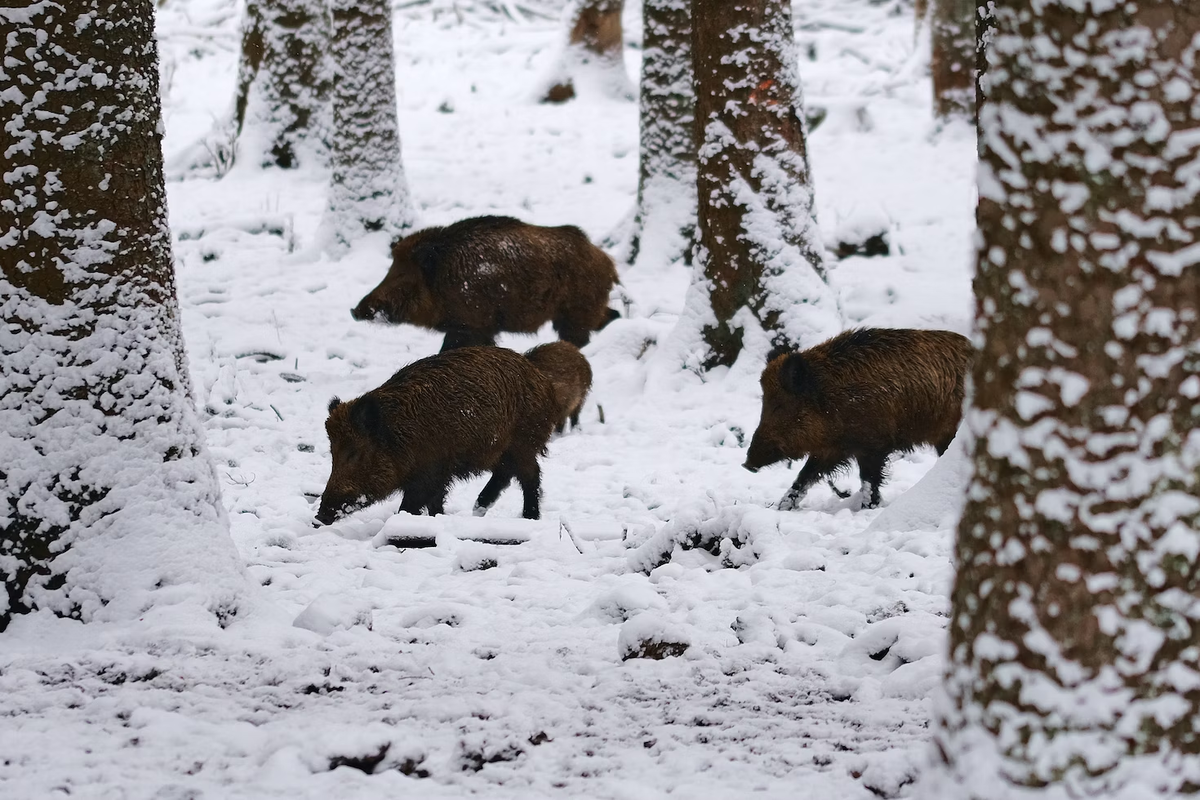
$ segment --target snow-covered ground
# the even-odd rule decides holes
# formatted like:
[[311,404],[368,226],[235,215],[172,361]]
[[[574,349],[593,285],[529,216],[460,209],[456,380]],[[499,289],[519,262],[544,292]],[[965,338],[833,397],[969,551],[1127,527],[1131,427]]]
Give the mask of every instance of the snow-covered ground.
[[[928,754],[929,698],[941,675],[954,507],[962,470],[948,462],[914,501],[898,499],[935,464],[931,450],[894,460],[882,510],[865,511],[818,485],[793,513],[772,510],[799,466],[749,473],[739,467],[759,412],[758,363],[744,362],[700,380],[664,345],[681,310],[689,274],[648,256],[621,276],[634,305],[585,349],[596,376],[581,428],[553,441],[544,460],[542,521],[521,521],[519,491],[510,488],[484,520],[469,514],[484,477],[452,489],[445,518],[400,517],[391,501],[319,530],[310,525],[330,464],[323,423],[330,396],[357,397],[410,361],[436,352],[441,338],[421,330],[353,322],[348,311],[387,270],[386,241],[371,238],[334,264],[311,247],[324,203],[325,175],[236,168],[221,180],[189,178],[168,185],[181,301],[193,379],[237,545],[260,591],[245,616],[223,631],[209,618],[85,626],[36,614],[16,621],[0,641],[0,797],[139,797],[490,797],[905,797]],[[925,56],[908,5],[898,0],[805,0],[795,8],[806,101],[828,113],[809,141],[820,222],[827,238],[882,218],[899,253],[831,263],[847,324],[970,329],[969,251],[974,209],[974,132],[933,124]],[[511,214],[539,224],[579,224],[598,242],[628,214],[637,188],[637,105],[586,95],[565,106],[538,106],[534,93],[554,57],[562,29],[553,3],[544,19],[505,3],[516,21],[483,2],[397,2],[398,92],[405,167],[422,225],[484,213]],[[232,100],[240,10],[229,0],[171,0],[160,11],[168,161],[206,132]],[[649,635],[683,655],[621,660]],[[636,77],[640,20],[636,6],[626,12],[631,80]],[[539,337],[503,336],[500,344],[522,350],[554,336],[547,329]],[[386,543],[405,536],[433,538],[437,546],[401,549]]]

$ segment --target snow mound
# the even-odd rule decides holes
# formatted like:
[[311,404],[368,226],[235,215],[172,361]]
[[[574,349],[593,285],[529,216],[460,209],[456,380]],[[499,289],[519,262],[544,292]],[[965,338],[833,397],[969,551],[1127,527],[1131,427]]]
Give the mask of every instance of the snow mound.
[[618,655],[622,661],[639,658],[660,660],[669,657],[682,655],[691,645],[691,638],[686,630],[680,624],[652,612],[645,612],[628,620],[622,625],[618,639]]
[[371,608],[358,601],[339,594],[323,593],[315,598],[294,620],[292,626],[309,630],[322,635],[328,635],[337,630],[342,630],[361,625],[371,630],[373,626]]
[[922,530],[940,530],[950,528],[957,524],[965,503],[966,491],[972,473],[965,429],[961,427],[951,445],[924,477],[906,492],[887,506],[875,519],[867,529],[868,533]]
[[748,506],[729,506],[713,509],[710,503],[679,509],[665,525],[637,545],[629,557],[630,568],[647,574],[686,551],[709,554],[714,565],[730,568],[749,565],[781,550],[782,537],[779,530],[778,511]]
[[611,622],[624,622],[636,615],[651,610],[660,611],[666,609],[666,603],[653,588],[645,583],[645,579],[635,575],[621,576],[624,580],[615,588],[602,595],[587,608],[582,614]]

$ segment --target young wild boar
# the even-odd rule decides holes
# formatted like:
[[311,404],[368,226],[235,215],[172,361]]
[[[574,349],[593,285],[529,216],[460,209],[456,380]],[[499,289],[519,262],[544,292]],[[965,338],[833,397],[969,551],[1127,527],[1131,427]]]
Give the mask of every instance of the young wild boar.
[[579,412],[591,387],[592,373],[589,363],[575,345],[560,341],[536,346],[524,354],[550,381],[554,391],[557,413],[556,432],[562,433],[569,418],[572,427],[579,427]]
[[763,409],[743,466],[752,472],[782,460],[809,457],[793,484],[777,506],[792,511],[813,484],[845,467],[850,459],[856,459],[864,490],[868,493],[866,507],[878,506],[887,458],[896,451],[907,452],[922,444],[933,444],[940,456],[951,443],[961,418],[965,376],[973,351],[967,338],[949,331],[890,329],[861,329],[848,331],[804,352],[792,352],[772,358],[762,373]]
[[534,332],[549,320],[560,338],[581,347],[587,344],[591,334],[619,315],[607,306],[610,291],[619,279],[613,261],[575,226],[539,227],[509,217],[487,216],[465,219],[445,227],[431,227],[416,232],[394,243],[392,265],[383,281],[351,311],[354,319],[414,324],[446,333],[441,352],[458,347],[494,344],[498,332]]
[[317,522],[325,524],[403,490],[402,511],[415,514],[426,508],[431,515],[443,513],[445,499],[452,481],[490,470],[493,474],[477,500],[475,514],[485,513],[515,476],[524,494],[523,517],[539,519],[540,489],[539,455],[543,454],[557,417],[554,391],[548,379],[520,354],[496,347],[471,347],[429,357],[405,366],[380,387],[346,403],[332,398],[326,423],[332,454],[332,472],[320,501]]

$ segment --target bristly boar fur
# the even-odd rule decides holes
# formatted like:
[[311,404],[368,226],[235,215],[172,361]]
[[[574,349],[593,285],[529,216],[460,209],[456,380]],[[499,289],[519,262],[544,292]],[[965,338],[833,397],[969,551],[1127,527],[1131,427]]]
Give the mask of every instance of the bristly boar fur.
[[608,308],[609,293],[619,280],[613,261],[575,226],[539,227],[510,217],[487,216],[465,219],[445,227],[424,228],[396,242],[392,250],[392,265],[382,282],[351,311],[354,319],[414,324],[445,333],[441,352],[457,347],[493,344],[500,331],[532,333],[549,320],[561,339],[581,347],[587,344],[591,334],[620,314]]
[[537,346],[526,352],[525,356],[551,381],[554,391],[557,413],[557,432],[562,433],[568,420],[573,428],[579,426],[579,414],[592,382],[592,371],[588,362],[576,346],[567,342],[560,341]]
[[760,422],[749,447],[744,467],[752,472],[785,459],[809,458],[777,507],[791,511],[813,484],[845,467],[851,458],[857,461],[868,508],[879,504],[887,459],[895,451],[907,452],[922,444],[933,445],[940,456],[951,443],[961,419],[966,374],[973,352],[969,339],[949,331],[893,329],[859,329],[846,332],[808,350],[773,356],[762,373],[763,407]]
[[403,490],[400,511],[416,514],[425,509],[431,515],[443,513],[445,499],[452,481],[490,470],[493,474],[476,502],[475,514],[485,513],[515,476],[523,492],[523,517],[536,520],[540,513],[540,469],[537,458],[544,453],[557,416],[552,383],[521,354],[497,347],[472,347],[424,358],[403,368],[380,387],[346,403],[332,398],[326,423],[332,454],[332,472],[320,502],[317,521],[325,524]]

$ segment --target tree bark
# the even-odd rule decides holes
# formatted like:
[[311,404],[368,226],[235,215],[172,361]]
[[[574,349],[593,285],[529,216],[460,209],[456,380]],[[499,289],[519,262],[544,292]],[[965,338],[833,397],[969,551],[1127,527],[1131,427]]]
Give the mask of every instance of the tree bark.
[[1200,792],[1200,389],[1200,136],[1199,6],[1189,0],[1136,0],[1114,5],[1047,0],[995,3],[993,37],[987,52],[988,98],[980,110],[979,253],[976,283],[980,351],[973,371],[974,401],[965,419],[975,437],[974,475],[958,534],[947,691],[936,740],[942,756],[934,794],[947,798],[1173,797]]
[[631,264],[637,260],[644,238],[653,240],[654,257],[658,263],[672,263],[682,258],[687,264],[691,264],[696,224],[696,156],[693,132],[695,107],[691,45],[691,0],[646,0],[643,10],[643,55],[640,94],[640,155],[637,206],[624,261]]
[[0,305],[5,327],[0,342],[0,565],[6,590],[0,597],[0,631],[14,615],[39,608],[83,619],[136,617],[163,597],[180,602],[184,583],[221,617],[235,613],[242,576],[191,397],[179,322],[163,183],[157,58],[152,0],[120,5],[92,0],[73,4],[69,13],[51,2],[0,10],[0,32],[7,45],[0,73],[0,150],[5,156],[5,193],[0,200]]
[[789,4],[786,0],[748,0],[732,6],[718,0],[694,0],[692,16],[696,106],[695,134],[698,150],[698,268],[705,277],[712,318],[702,329],[708,353],[702,366],[731,365],[740,354],[747,325],[744,309],[776,346],[810,346],[834,334],[840,327],[835,297],[826,283],[821,238],[816,224]]
[[333,93],[333,134],[331,138],[331,188],[325,224],[332,249],[340,251],[367,231],[384,231],[394,236],[413,226],[415,219],[402,166],[395,91],[395,64],[391,24],[392,14],[389,0],[333,0],[333,54],[338,74]]
[[976,48],[976,14],[977,0],[934,0],[931,29],[932,55],[931,59],[935,112],[939,119],[971,117],[974,113],[975,89],[974,71]]
[[[323,149],[328,125],[327,113],[331,84],[325,57],[330,41],[330,20],[325,4],[319,0],[247,0],[232,126],[232,137],[242,155],[254,159],[265,167],[295,168]],[[252,146],[247,149],[243,135],[249,127],[258,128]]]
[[990,46],[994,28],[994,0],[979,0],[975,28],[975,37],[974,72],[975,76],[974,91],[975,98],[974,107],[975,126],[978,127],[980,108],[986,100],[988,92],[987,76],[987,51]]
[[622,22],[623,0],[577,0],[569,7],[572,11],[567,47],[555,71],[552,84],[543,94],[542,102],[561,103],[576,97],[575,82],[586,69],[598,72],[605,94],[632,99],[624,66],[624,47]]

